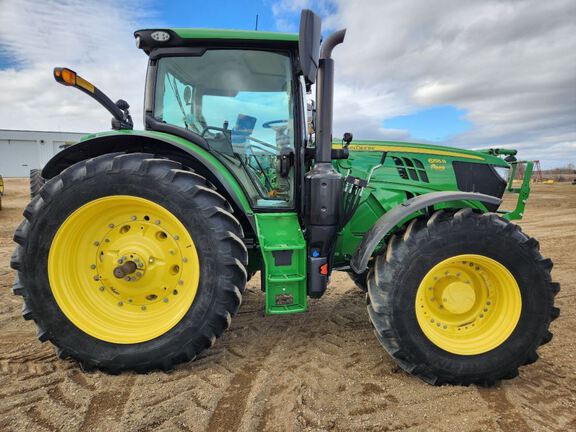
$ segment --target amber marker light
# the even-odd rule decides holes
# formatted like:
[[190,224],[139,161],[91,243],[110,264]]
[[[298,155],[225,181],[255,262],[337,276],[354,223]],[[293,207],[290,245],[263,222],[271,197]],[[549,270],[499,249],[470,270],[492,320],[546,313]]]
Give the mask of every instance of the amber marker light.
[[72,86],[79,87],[89,92],[94,93],[96,88],[92,84],[76,74],[77,73],[67,68],[58,68],[54,68],[54,77],[56,81],[64,85],[68,86]]

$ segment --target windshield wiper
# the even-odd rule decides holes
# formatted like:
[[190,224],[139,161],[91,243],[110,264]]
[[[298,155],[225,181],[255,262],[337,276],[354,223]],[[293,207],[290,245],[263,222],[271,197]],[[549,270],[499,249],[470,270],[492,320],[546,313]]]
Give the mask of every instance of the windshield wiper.
[[189,126],[186,120],[186,112],[182,103],[177,87],[176,79],[177,78],[173,77],[173,82],[171,81],[169,77],[168,78],[168,82],[169,82],[174,94],[181,111],[183,116],[183,121],[186,128],[187,129],[189,129]]

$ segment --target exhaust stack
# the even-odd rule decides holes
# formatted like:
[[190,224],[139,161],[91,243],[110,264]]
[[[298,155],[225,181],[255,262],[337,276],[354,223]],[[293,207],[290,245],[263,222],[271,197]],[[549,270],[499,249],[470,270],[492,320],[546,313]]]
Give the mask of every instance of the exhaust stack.
[[344,41],[345,30],[340,30],[329,36],[321,46],[317,75],[317,122],[315,163],[312,169],[305,176],[306,205],[304,215],[308,247],[308,295],[313,298],[319,298],[324,294],[331,271],[332,252],[341,218],[341,200],[343,192],[343,179],[341,174],[335,170],[331,163],[334,77],[334,62],[331,56],[333,48]]
[[319,65],[318,70],[316,95],[317,105],[316,158],[316,163],[331,162],[332,136],[333,112],[334,74],[334,61],[331,57],[333,49],[344,41],[346,30],[342,29],[330,35],[321,46]]

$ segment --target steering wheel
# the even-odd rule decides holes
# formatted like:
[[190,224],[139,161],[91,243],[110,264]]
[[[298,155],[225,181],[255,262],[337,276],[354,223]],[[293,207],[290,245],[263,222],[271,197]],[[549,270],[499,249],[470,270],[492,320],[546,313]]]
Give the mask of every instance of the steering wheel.
[[288,124],[288,120],[273,120],[263,123],[262,126],[264,128],[270,128],[276,130],[281,130],[287,128]]

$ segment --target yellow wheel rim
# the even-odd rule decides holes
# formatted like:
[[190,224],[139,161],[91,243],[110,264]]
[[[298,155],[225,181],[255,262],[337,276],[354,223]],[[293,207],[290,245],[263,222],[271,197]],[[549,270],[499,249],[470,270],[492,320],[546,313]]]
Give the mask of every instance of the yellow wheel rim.
[[196,295],[199,281],[199,261],[194,242],[184,225],[167,209],[151,201],[139,197],[118,195],[97,199],[82,206],[69,216],[60,227],[52,242],[48,259],[48,275],[52,292],[58,305],[66,317],[82,331],[100,340],[120,344],[140,343],[156,338],[173,328],[189,310]]
[[417,321],[425,336],[438,347],[451,353],[462,355],[473,355],[485,353],[499,346],[511,335],[520,318],[522,303],[520,289],[513,275],[501,263],[482,255],[466,254],[452,257],[437,264],[426,274],[418,288],[415,303]]

